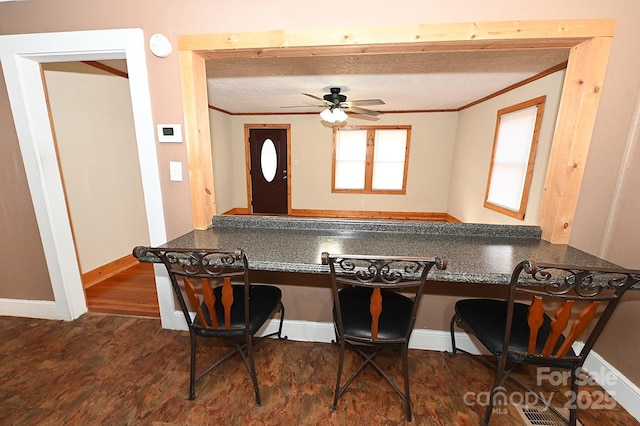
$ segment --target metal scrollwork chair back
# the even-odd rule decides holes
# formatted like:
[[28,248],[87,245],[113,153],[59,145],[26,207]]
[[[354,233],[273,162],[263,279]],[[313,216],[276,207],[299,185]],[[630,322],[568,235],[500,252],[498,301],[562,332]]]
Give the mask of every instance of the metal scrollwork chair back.
[[582,369],[585,360],[626,291],[640,281],[640,272],[618,268],[595,268],[547,263],[538,263],[528,260],[519,263],[512,271],[508,300],[480,299],[466,299],[456,302],[454,315],[451,321],[452,354],[459,352],[470,353],[456,347],[454,328],[457,324],[475,336],[496,359],[496,365],[492,364],[480,357],[475,358],[490,364],[496,371],[491,395],[484,417],[484,425],[488,423],[494,407],[494,395],[501,389],[508,378],[519,384],[563,421],[570,425],[575,425],[577,420],[577,403],[570,407],[568,418],[541,396],[511,374],[514,365],[527,364],[569,370],[569,391],[572,398],[577,398]]
[[[340,346],[338,371],[332,411],[336,411],[338,399],[361,371],[369,364],[376,369],[405,402],[406,414],[408,421],[412,419],[408,369],[408,344],[415,322],[418,307],[428,273],[434,266],[438,269],[446,269],[446,260],[436,257],[428,258],[335,254],[325,252],[321,254],[323,264],[329,265],[331,277],[334,306],[333,314],[337,342]],[[402,351],[404,382],[403,392],[373,359],[383,349],[389,347],[398,348]],[[363,357],[363,361],[359,368],[342,384],[345,350],[347,344]],[[402,290],[409,295],[402,294],[397,290]]]
[[[257,405],[261,403],[253,350],[253,340],[256,334],[276,311],[280,312],[278,331],[260,337],[276,336],[281,339],[284,314],[281,291],[277,286],[252,284],[249,279],[249,270],[247,257],[243,249],[180,249],[136,247],[132,253],[139,259],[153,255],[162,262],[167,269],[171,283],[190,332],[190,373],[189,400],[195,399],[195,383],[236,353],[240,355],[252,379]],[[234,343],[234,349],[196,375],[196,345],[198,337],[228,339]]]

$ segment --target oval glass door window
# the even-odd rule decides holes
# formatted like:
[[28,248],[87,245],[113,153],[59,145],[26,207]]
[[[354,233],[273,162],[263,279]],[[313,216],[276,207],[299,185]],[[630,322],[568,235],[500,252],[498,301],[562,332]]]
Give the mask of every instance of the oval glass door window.
[[275,176],[277,169],[277,157],[275,145],[271,139],[266,139],[262,146],[260,158],[261,164],[261,168],[264,179],[268,182],[272,182]]

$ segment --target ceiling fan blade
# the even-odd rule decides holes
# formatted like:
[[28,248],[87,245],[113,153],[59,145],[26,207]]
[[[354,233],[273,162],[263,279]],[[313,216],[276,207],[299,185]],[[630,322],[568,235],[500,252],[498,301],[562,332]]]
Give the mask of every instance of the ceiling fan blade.
[[351,106],[348,107],[343,109],[348,112],[351,112],[356,114],[360,114],[372,116],[377,116],[383,114],[380,112],[371,110],[363,108]]
[[324,103],[326,101],[323,98],[313,95],[305,93],[301,93],[304,95],[320,101]]
[[360,100],[346,101],[347,104],[356,106],[375,105],[383,105],[386,103],[380,99],[362,99],[364,100]]

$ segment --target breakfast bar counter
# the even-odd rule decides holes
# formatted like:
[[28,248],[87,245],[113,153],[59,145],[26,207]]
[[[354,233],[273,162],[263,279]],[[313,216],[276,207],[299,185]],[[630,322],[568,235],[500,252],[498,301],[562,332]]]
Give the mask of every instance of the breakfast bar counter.
[[[194,230],[163,245],[168,248],[241,248],[247,253],[250,269],[258,271],[267,271],[324,274],[330,271],[321,261],[321,253],[325,251],[332,253],[438,257],[446,258],[448,262],[446,270],[432,270],[430,279],[436,281],[471,283],[507,284],[514,266],[521,261],[527,259],[543,262],[583,265],[595,267],[610,267],[615,265],[564,244],[552,244],[541,239],[541,229],[536,226],[499,225],[406,221],[299,218],[272,216],[230,216],[220,215],[213,218],[211,227],[206,230]],[[156,262],[151,254],[140,261]]]

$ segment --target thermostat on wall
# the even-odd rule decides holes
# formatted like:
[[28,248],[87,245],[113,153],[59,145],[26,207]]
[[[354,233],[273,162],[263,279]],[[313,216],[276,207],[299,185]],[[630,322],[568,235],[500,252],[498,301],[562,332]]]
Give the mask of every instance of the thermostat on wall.
[[182,142],[182,133],[180,124],[157,124],[158,140],[160,142]]

